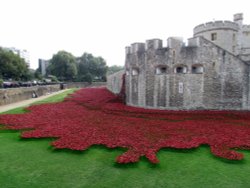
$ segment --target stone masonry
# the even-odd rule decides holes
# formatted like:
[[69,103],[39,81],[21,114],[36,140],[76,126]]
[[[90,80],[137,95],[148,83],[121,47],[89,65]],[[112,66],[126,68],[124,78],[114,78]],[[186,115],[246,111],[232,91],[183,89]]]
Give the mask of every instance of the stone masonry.
[[126,48],[125,72],[126,76],[125,82],[126,84],[126,101],[127,105],[149,108],[178,110],[203,109],[232,110],[250,110],[250,82],[249,78],[250,52],[250,26],[242,24],[243,14],[234,14],[234,22],[228,21],[217,21],[199,25],[194,28],[194,37],[189,39],[186,46],[180,37],[172,37],[167,40],[167,47],[162,47],[162,40],[158,39],[147,40],[146,43],[135,43]]

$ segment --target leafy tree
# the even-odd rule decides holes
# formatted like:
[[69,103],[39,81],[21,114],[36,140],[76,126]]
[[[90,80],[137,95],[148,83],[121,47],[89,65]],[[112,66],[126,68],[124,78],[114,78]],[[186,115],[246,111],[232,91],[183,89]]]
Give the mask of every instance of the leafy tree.
[[51,75],[47,77],[50,78],[52,82],[59,82],[56,76]]
[[78,81],[86,81],[90,80],[90,78],[92,79],[104,81],[106,78],[107,67],[106,64],[105,60],[101,57],[95,57],[91,54],[89,53],[85,53],[80,57],[78,59]]
[[71,53],[64,51],[60,51],[57,54],[53,55],[53,56],[47,69],[48,74],[54,75],[55,76],[60,80],[65,81],[71,81],[75,79],[77,74],[76,59]]
[[34,72],[34,77],[39,80],[42,80],[43,78],[43,77],[39,69],[40,68],[36,69],[35,74]]
[[24,75],[20,78],[25,81],[34,80],[35,76],[35,70],[31,69],[28,69],[28,70],[25,75]]
[[4,79],[22,80],[26,80],[29,79],[29,74],[28,66],[25,62],[24,59],[20,58],[20,56],[13,53],[12,51],[1,48],[0,49],[0,77],[2,77]]
[[3,87],[3,81],[0,77],[0,88]]

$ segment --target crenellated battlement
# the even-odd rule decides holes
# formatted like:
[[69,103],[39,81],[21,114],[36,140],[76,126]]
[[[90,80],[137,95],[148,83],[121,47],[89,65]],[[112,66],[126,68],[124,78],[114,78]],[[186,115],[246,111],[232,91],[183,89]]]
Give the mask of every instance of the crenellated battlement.
[[126,54],[136,53],[139,52],[143,52],[150,49],[158,49],[162,48],[162,40],[158,39],[149,39],[151,40],[147,40],[146,43],[141,43],[137,42],[130,45],[132,46],[128,46],[124,49],[126,50]]
[[[150,50],[155,50],[164,48],[163,45],[163,40],[159,39],[149,39],[151,40],[146,40],[146,42],[144,43],[134,43],[129,46],[125,47],[126,54],[130,54],[140,52],[144,52]],[[185,44],[182,37],[169,37],[167,40],[167,47],[170,48],[179,48],[183,46],[185,46]]]
[[145,43],[134,43],[132,44],[131,45],[131,53],[142,52],[146,51],[145,50]]
[[149,39],[151,40],[147,40],[146,43],[146,50],[151,49],[159,49],[163,47],[162,44],[162,40],[160,39]]
[[213,22],[208,22],[204,24],[201,24],[195,27],[194,30],[194,35],[211,30],[226,29],[228,29],[238,31],[239,29],[239,25],[237,23],[230,21],[215,21]]
[[242,28],[243,30],[247,30],[250,29],[250,25],[243,25]]

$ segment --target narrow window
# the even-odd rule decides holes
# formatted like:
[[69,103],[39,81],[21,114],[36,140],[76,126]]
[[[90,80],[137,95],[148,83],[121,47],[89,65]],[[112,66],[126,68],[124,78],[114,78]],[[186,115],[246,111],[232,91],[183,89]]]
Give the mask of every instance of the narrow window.
[[177,68],[176,66],[175,73],[179,74],[183,73],[187,73],[187,67],[183,66],[178,66]]
[[127,77],[129,74],[129,70],[127,70],[126,73]]
[[139,74],[139,70],[135,68],[133,69],[132,70],[132,75],[134,76]]
[[158,75],[162,74],[166,74],[167,72],[167,67],[162,66],[160,67],[156,67],[156,74]]
[[192,66],[192,73],[195,74],[200,74],[204,72],[204,69],[202,65],[195,65],[197,66]]
[[172,61],[173,65],[175,62],[176,52],[177,51],[173,50],[173,63]]
[[217,33],[212,33],[211,36],[211,40],[213,41],[217,40]]

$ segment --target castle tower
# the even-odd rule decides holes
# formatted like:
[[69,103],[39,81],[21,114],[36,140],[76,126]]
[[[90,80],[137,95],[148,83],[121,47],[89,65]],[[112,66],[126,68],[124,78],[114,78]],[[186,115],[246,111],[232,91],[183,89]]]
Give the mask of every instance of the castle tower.
[[237,41],[237,45],[239,50],[239,54],[242,60],[246,61],[250,61],[250,25],[244,25],[243,22],[243,14],[241,13],[239,13],[234,15],[234,22],[238,24],[239,28]]
[[234,14],[234,22],[238,24],[240,28],[241,27],[242,29],[243,21],[243,13],[236,13],[238,14]]
[[238,40],[238,36],[239,26],[238,22],[240,23],[241,22],[242,14],[238,14],[236,15],[235,16],[235,20],[236,18],[237,22],[227,21],[220,21],[208,22],[204,24],[199,25],[194,28],[194,37],[201,36],[210,41],[211,41],[222,48],[236,55],[240,54],[239,53],[240,45],[239,47],[240,40]]
[[238,52],[237,55],[241,53],[242,45],[242,39],[243,41],[242,34],[243,18],[243,14],[241,13],[236,13],[238,14],[234,14],[233,19],[234,17],[234,22],[238,24],[239,28],[237,35],[237,48]]

